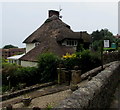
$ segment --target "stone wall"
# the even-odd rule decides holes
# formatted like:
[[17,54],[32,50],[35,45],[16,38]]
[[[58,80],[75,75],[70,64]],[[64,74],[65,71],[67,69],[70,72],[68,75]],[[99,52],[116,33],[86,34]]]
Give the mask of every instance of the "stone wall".
[[109,63],[115,61],[120,61],[120,51],[118,52],[105,52],[104,55],[103,59],[105,60],[103,62],[104,64]]
[[84,110],[90,108],[108,108],[110,104],[111,100],[111,98],[114,92],[120,78],[120,74],[119,76],[120,70],[120,61],[116,61],[116,62],[111,63],[111,65],[107,67],[102,71],[95,76],[83,86],[81,87],[77,90],[73,92],[71,96],[61,102],[56,108],[81,108],[81,110]]

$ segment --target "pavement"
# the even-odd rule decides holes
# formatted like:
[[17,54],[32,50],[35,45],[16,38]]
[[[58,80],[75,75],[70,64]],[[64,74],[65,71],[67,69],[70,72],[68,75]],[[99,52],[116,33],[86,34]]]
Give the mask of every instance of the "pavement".
[[[32,101],[30,105],[31,106],[26,107],[29,108],[37,107],[42,108],[46,108],[48,106],[56,107],[54,106],[59,105],[60,101],[61,101],[68,97],[72,94],[72,91],[70,90],[70,86],[64,84],[62,85],[55,85],[47,87],[45,87],[41,89],[39,89],[33,92],[28,93],[27,95],[31,97]],[[2,107],[5,107],[9,105],[10,103],[13,107],[14,108],[27,108],[23,105],[22,100],[22,98],[26,95],[21,95],[21,96],[7,100],[0,103],[1,105],[2,103]],[[87,80],[85,80],[78,84],[78,87],[83,86],[84,86],[85,83],[86,85]]]
[[[52,85],[54,86],[45,87],[41,89],[39,89],[35,91],[28,93],[27,94],[30,98],[31,96],[31,100],[32,99],[43,96],[51,94],[62,91],[69,89],[69,86],[65,85]],[[17,97],[1,102],[0,105],[2,105],[2,107],[5,107],[10,104],[13,105],[17,103],[18,103],[22,102],[22,98],[26,95],[22,95]]]

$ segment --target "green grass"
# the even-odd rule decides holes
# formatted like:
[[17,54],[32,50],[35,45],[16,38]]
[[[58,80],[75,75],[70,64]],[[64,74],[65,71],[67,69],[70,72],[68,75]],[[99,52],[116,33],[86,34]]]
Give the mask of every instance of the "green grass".
[[104,51],[115,51],[117,49],[115,48],[103,48]]

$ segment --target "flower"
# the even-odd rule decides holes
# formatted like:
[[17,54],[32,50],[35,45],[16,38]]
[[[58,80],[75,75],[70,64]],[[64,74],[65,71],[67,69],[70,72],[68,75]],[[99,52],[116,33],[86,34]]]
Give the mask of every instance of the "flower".
[[63,58],[67,59],[68,58],[75,58],[76,56],[76,54],[72,54],[66,53],[66,55],[63,55]]

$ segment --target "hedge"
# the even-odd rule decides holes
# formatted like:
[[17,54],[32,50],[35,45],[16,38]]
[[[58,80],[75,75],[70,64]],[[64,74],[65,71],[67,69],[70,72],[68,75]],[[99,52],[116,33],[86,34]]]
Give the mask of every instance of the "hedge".
[[[62,56],[64,57],[60,58],[52,53],[46,53],[39,55],[38,60],[38,67],[22,67],[14,64],[4,63],[3,62],[2,69],[2,84],[4,85],[5,89],[5,91],[10,81],[11,87],[11,88],[14,87],[21,86],[19,85],[24,83],[28,86],[39,83],[42,83],[56,80],[57,78],[57,68],[61,63],[66,69],[70,70],[74,68],[74,66],[79,66],[79,69],[81,69],[83,73],[101,65],[101,60],[100,62],[99,54],[93,53],[88,50],[83,50],[85,51],[74,53],[76,54],[69,55],[71,54],[67,54],[67,56]],[[10,77],[8,81],[7,78],[9,77]]]

